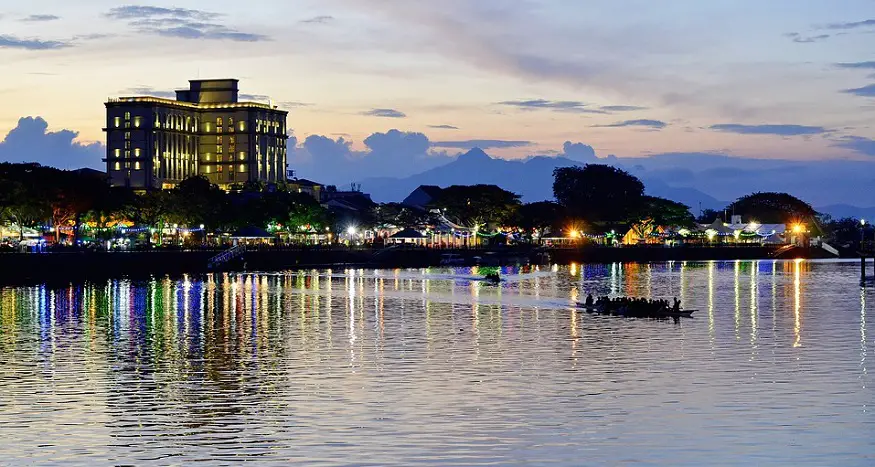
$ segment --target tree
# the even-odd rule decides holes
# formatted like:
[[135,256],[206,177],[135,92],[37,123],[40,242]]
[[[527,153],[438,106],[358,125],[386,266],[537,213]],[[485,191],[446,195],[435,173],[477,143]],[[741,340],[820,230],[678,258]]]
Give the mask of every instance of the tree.
[[44,191],[43,195],[48,202],[51,210],[51,218],[56,235],[56,241],[60,242],[60,227],[72,223],[74,240],[77,240],[83,219],[99,200],[107,195],[108,186],[104,178],[88,175],[78,172],[66,171],[50,168],[41,168],[41,185]]
[[557,203],[549,201],[528,203],[519,207],[517,218],[517,225],[529,234],[534,234],[538,237],[542,237],[549,231],[560,230],[562,224],[566,219],[566,212],[565,208]]
[[708,224],[712,223],[716,219],[722,219],[724,213],[711,209],[706,209],[702,211],[702,212],[696,220],[700,223],[704,224]]
[[[137,201],[137,196],[131,189],[124,187],[107,187],[102,196],[98,197],[91,209],[86,216],[86,220],[93,222],[100,231],[105,232],[110,223],[116,223],[127,219],[132,207]],[[102,237],[105,239],[110,239],[111,235],[108,233]]]
[[[163,240],[163,232],[165,224],[169,223],[176,215],[174,211],[175,203],[175,198],[170,191],[162,190],[148,192],[138,198],[135,203],[129,206],[126,211],[126,215],[138,225],[146,225],[156,228],[159,233],[159,245]],[[151,234],[149,238],[151,244]]]
[[787,224],[811,219],[818,214],[811,205],[787,193],[763,192],[758,192],[740,198],[726,208],[727,212],[743,216],[745,220],[763,223],[782,223]]
[[193,176],[182,181],[170,194],[175,201],[174,210],[178,216],[177,222],[192,227],[199,225],[204,225],[208,228],[215,228],[221,222],[220,218],[227,195],[216,185],[211,183],[208,179],[202,176]]
[[32,187],[26,181],[5,179],[0,179],[0,221],[10,221],[18,226],[19,234],[19,242],[24,240],[24,226],[31,226],[47,218],[47,205],[37,198]]
[[643,200],[644,202],[640,217],[641,219],[650,218],[656,226],[669,226],[690,227],[696,222],[693,216],[690,212],[689,207],[681,203],[662,198],[649,196],[644,196]]
[[838,246],[850,247],[859,245],[861,239],[864,235],[871,239],[870,224],[862,224],[858,219],[849,217],[836,220],[831,220],[823,225],[825,231],[825,235],[828,240]]
[[595,164],[589,164],[582,167],[564,167],[555,169],[553,189],[556,200],[572,214],[590,222],[628,222],[638,216],[643,205],[644,185],[639,179],[620,169],[611,166]]
[[386,203],[374,206],[373,211],[373,215],[375,222],[378,227],[411,227],[426,224],[430,222],[430,216],[428,212],[398,203]]
[[450,220],[456,223],[476,230],[489,225],[497,226],[511,220],[520,205],[519,195],[502,189],[494,185],[481,185],[468,186],[456,185],[443,189],[435,203],[435,207],[441,209]]

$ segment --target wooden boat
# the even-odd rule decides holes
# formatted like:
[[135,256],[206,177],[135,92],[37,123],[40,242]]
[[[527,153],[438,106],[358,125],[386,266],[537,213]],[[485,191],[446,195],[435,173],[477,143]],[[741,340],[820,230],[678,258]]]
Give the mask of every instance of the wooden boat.
[[676,312],[670,308],[657,309],[640,311],[624,310],[609,310],[602,306],[588,306],[584,303],[578,301],[577,307],[589,313],[622,316],[629,317],[652,318],[692,318],[692,314],[699,310],[691,309],[682,309]]
[[489,284],[495,285],[500,283],[503,281],[497,273],[495,274],[488,274],[486,275],[482,278],[480,280]]

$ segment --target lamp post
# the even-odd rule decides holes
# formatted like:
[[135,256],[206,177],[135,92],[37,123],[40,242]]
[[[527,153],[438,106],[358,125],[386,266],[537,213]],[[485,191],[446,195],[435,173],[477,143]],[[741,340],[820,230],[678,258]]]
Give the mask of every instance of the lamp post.
[[864,241],[864,231],[866,222],[865,219],[861,219],[860,221],[861,243],[861,248],[862,250],[862,245]]

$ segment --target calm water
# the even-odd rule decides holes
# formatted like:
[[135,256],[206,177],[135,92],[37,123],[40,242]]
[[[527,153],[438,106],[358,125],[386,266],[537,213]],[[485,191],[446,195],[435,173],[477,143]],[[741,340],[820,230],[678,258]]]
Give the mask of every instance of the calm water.
[[[641,265],[598,265],[512,270],[500,288],[468,280],[471,270],[315,271],[305,273],[226,275],[134,282],[122,280],[58,289],[35,287],[0,289],[0,465],[189,465],[286,464],[327,465],[587,465],[641,463],[676,465],[760,464],[875,465],[875,391],[869,370],[875,349],[875,290],[858,286],[859,264],[761,261]],[[588,293],[681,298],[687,307],[697,308],[696,319],[673,323],[594,316],[573,311],[568,305]]]

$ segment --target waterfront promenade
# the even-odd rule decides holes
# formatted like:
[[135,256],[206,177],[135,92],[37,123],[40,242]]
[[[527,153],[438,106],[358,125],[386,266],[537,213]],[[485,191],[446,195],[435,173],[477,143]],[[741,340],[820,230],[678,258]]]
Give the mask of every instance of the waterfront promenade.
[[[635,262],[727,260],[742,259],[746,260],[775,258],[778,251],[775,247],[754,246],[682,247],[631,247],[617,248],[603,247],[547,249],[523,246],[467,249],[390,248],[348,248],[344,247],[294,248],[265,247],[248,249],[240,256],[215,268],[210,268],[210,259],[224,251],[219,249],[163,250],[105,252],[68,250],[60,252],[38,253],[0,253],[0,283],[38,283],[48,280],[63,282],[79,280],[160,275],[200,274],[217,271],[278,271],[296,269],[365,267],[374,268],[438,267],[448,255],[453,255],[457,265],[510,265],[532,263],[553,263],[557,264]],[[811,251],[798,249],[789,253],[796,257],[811,257]]]

